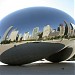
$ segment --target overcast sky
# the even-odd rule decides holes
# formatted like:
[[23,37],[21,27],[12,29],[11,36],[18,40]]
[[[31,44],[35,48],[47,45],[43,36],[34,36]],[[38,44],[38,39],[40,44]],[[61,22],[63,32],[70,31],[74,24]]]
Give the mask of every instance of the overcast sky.
[[40,6],[44,6],[56,8],[62,10],[67,13],[72,17],[75,19],[75,13],[74,15],[75,10],[74,9],[75,5],[74,4],[75,0],[0,0],[0,20],[6,16],[7,15],[17,10],[29,7]]

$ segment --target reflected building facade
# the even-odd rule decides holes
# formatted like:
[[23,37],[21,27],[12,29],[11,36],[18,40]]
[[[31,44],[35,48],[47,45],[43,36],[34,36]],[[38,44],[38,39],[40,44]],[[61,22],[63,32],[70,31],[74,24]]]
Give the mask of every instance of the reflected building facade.
[[43,38],[48,37],[51,32],[52,32],[52,27],[51,29],[50,25],[46,25],[43,29],[43,37],[42,35]]
[[71,36],[71,27],[72,26],[68,25],[68,35]]
[[3,36],[2,42],[3,41],[7,40],[8,35],[11,30],[13,27],[14,26],[10,26],[5,32]]
[[20,34],[22,33],[18,34],[16,40],[20,41],[22,37],[22,34]]
[[19,31],[14,29],[11,33],[10,32],[9,38],[11,41],[15,41],[18,35],[18,33]]
[[65,34],[64,35],[72,36],[71,35],[71,28],[70,24],[69,24],[65,21],[64,20],[65,26]]
[[23,36],[23,40],[28,40],[29,38],[29,32],[25,32]]
[[35,27],[32,32],[32,39],[38,39],[40,37],[38,35],[39,31],[39,27]]
[[59,36],[63,36],[65,32],[65,26],[62,24],[60,24],[58,28],[60,28],[58,30],[59,32]]
[[59,31],[56,31],[49,34],[50,39],[51,38],[54,38],[55,36],[59,36]]
[[71,29],[71,36],[75,36],[75,27],[72,26],[75,26],[74,24],[70,23]]

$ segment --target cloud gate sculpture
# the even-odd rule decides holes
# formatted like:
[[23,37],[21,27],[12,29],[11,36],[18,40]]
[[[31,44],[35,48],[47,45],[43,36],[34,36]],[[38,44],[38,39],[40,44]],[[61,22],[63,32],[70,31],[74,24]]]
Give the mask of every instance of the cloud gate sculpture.
[[74,44],[75,40],[74,42],[75,35],[74,20],[73,18],[64,12],[57,9],[46,7],[29,7],[31,8],[27,8],[19,10],[8,15],[6,17],[1,20],[0,27],[0,61],[6,64],[11,65],[21,65],[26,64],[43,59],[44,57],[47,60],[56,63],[54,62],[59,62],[70,59],[70,58],[74,56],[75,52]]

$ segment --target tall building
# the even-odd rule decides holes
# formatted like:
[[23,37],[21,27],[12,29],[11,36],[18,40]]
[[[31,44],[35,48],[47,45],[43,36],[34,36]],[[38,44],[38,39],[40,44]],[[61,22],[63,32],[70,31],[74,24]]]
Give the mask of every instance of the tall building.
[[71,34],[71,26],[65,21],[63,22],[66,24],[65,27],[65,34],[63,35],[67,35],[70,36]]
[[3,36],[2,41],[6,40],[9,33],[13,27],[14,26],[10,26],[5,32]]
[[71,23],[70,22],[71,30],[71,36],[75,36],[75,25]]
[[29,32],[25,32],[23,36],[23,40],[25,40],[29,39]]
[[63,36],[65,32],[65,26],[62,24],[60,24],[58,29],[60,37],[61,36]]
[[44,27],[43,30],[43,36],[41,37],[48,37],[51,32],[52,32],[52,27],[51,29],[50,25],[48,25]]
[[75,24],[71,23],[70,23],[72,26],[75,31]]
[[18,37],[18,41],[20,41],[22,37],[22,36],[21,32],[17,37]]
[[39,27],[35,27],[32,32],[32,38],[34,39],[38,39],[40,37],[38,35],[39,31]]
[[68,34],[70,37],[71,33],[71,27],[72,26],[68,25]]
[[9,38],[11,41],[15,41],[18,35],[19,30],[18,32],[18,30],[14,30],[10,33]]

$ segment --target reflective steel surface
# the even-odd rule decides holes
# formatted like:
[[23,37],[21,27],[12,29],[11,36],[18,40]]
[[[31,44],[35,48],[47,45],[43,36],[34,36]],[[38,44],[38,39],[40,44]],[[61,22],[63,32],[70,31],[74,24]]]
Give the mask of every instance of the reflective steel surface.
[[[0,27],[0,61],[1,61],[8,64],[14,65],[18,65],[27,63],[31,63],[31,62],[39,60],[45,58],[50,61],[54,62],[58,62],[70,59],[75,53],[74,44],[75,35],[75,31],[74,24],[75,26],[74,20],[71,16],[64,12],[57,9],[46,7],[29,7],[31,8],[27,8],[19,10],[10,14],[3,19],[1,20]],[[25,55],[22,56],[23,52]],[[32,55],[31,53],[32,51]]]

